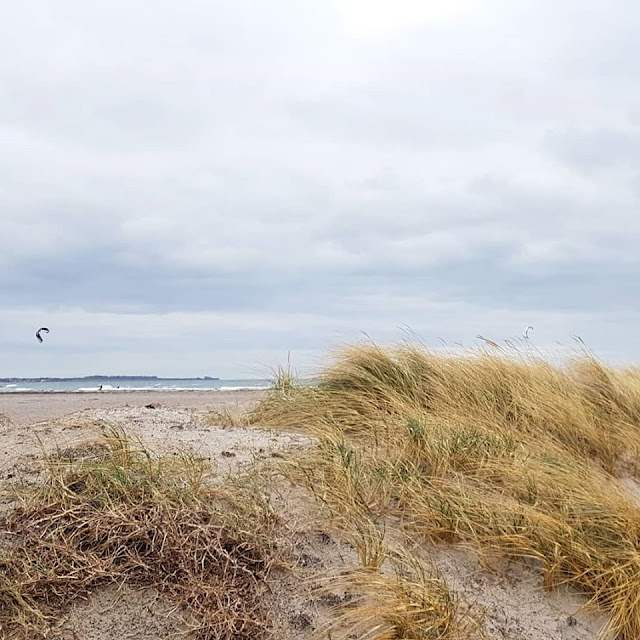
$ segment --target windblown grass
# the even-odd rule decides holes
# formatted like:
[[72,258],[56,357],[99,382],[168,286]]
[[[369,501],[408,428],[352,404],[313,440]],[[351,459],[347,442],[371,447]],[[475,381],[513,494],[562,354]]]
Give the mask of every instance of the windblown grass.
[[330,620],[317,635],[332,638],[360,638],[368,640],[394,640],[400,638],[411,640],[465,640],[472,637],[479,637],[479,624],[472,616],[461,615],[459,604],[441,577],[432,565],[404,555],[396,556],[390,554],[384,558],[389,566],[386,571],[374,571],[370,568],[361,567],[327,577],[327,589],[334,590],[339,587],[354,595],[342,609],[341,614]]
[[57,618],[73,601],[102,585],[125,582],[133,585],[152,586],[174,600],[195,623],[195,637],[206,639],[250,639],[262,637],[270,627],[269,614],[262,603],[265,581],[278,558],[278,547],[283,541],[276,517],[264,495],[246,477],[242,483],[211,483],[205,462],[181,453],[157,457],[124,434],[115,432],[105,439],[105,447],[92,458],[66,462],[59,457],[49,459],[47,480],[26,492],[4,525],[15,541],[0,557],[0,634],[21,632],[30,637],[45,637]]
[[240,407],[234,407],[222,406],[224,407],[211,409],[207,414],[205,418],[206,424],[210,426],[222,427],[226,428],[231,427],[245,427],[249,426],[249,420],[246,410]]
[[[317,448],[288,468],[289,477],[308,488],[327,508],[344,532],[361,530],[363,521],[379,526],[392,520],[412,539],[459,542],[504,553],[511,558],[533,558],[541,568],[542,583],[549,589],[566,582],[610,615],[610,628],[620,639],[640,638],[640,509],[614,478],[623,468],[636,474],[640,455],[640,373],[636,370],[615,370],[588,356],[557,366],[540,359],[484,351],[463,356],[436,355],[420,347],[406,346],[386,350],[367,344],[344,349],[321,375],[318,386],[274,388],[254,412],[253,421],[309,431],[319,438]],[[363,564],[376,562],[375,536],[360,535]],[[402,634],[398,621],[395,637],[420,637]]]

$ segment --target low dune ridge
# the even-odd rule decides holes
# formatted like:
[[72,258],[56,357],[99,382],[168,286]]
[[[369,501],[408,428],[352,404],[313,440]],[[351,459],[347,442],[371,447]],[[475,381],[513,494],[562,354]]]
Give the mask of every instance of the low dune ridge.
[[640,451],[640,378],[634,369],[611,369],[588,355],[558,366],[526,354],[490,350],[459,355],[445,355],[406,345],[388,349],[364,343],[340,350],[313,387],[301,384],[284,371],[268,391],[13,395],[0,396],[2,516],[1,560],[6,578],[0,586],[0,622],[5,635],[115,640],[129,627],[138,629],[136,637],[249,638],[307,638],[583,640],[590,638],[637,638],[640,632],[638,552],[640,521],[637,474]]

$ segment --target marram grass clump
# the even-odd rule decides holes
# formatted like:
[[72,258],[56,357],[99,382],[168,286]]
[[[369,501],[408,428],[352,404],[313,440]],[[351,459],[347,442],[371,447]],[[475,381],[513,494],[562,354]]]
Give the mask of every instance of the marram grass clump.
[[[355,530],[363,520],[375,523],[393,522],[411,540],[460,542],[515,558],[533,559],[541,568],[541,583],[548,589],[565,583],[573,586],[610,617],[609,631],[621,639],[634,640],[640,637],[640,510],[633,496],[625,491],[616,476],[637,473],[640,456],[640,372],[609,368],[589,355],[558,366],[523,354],[484,351],[460,356],[435,354],[421,347],[406,345],[386,350],[370,344],[344,348],[321,374],[318,386],[273,389],[254,411],[253,420],[262,424],[282,425],[310,432],[317,437],[317,446],[288,466],[287,474],[294,482],[302,484],[321,502],[344,532]],[[371,550],[363,543],[363,551],[371,557]]]
[[22,493],[19,505],[8,515],[5,525],[14,543],[0,555],[0,636],[21,633],[28,637],[44,637],[69,605],[102,585],[126,582],[135,586],[152,586],[173,600],[193,623],[195,637],[205,639],[251,639],[263,637],[270,628],[269,614],[262,601],[266,579],[277,560],[283,539],[277,519],[264,493],[248,477],[235,483],[211,483],[209,467],[202,460],[180,452],[157,457],[124,434],[112,432],[92,459],[66,461],[53,457],[48,460],[46,481]]
[[466,612],[450,591],[442,577],[432,565],[400,551],[387,550],[381,559],[381,566],[376,568],[363,566],[325,577],[324,584],[319,587],[318,592],[327,591],[333,594],[338,587],[353,595],[339,608],[339,613],[322,627],[316,637],[335,639],[362,638],[368,640],[467,640],[482,638],[481,623],[477,618]]

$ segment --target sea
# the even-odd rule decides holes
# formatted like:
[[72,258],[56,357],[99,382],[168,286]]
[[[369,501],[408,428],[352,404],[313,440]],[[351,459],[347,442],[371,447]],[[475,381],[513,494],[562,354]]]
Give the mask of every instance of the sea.
[[121,378],[93,376],[89,378],[23,379],[14,378],[0,381],[0,393],[36,393],[48,392],[52,393],[73,392],[77,393],[137,391],[224,391],[266,389],[271,385],[270,381],[265,379],[231,379],[227,380],[211,378],[178,378],[132,377]]

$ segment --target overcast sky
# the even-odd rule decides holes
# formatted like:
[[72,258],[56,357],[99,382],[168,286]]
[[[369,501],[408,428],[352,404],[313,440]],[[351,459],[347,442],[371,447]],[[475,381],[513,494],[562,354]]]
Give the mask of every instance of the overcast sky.
[[[78,375],[102,373],[255,377],[288,356],[302,371],[317,364],[326,349],[366,334],[383,343],[404,337],[407,326],[428,344],[473,344],[478,333],[498,340],[519,335],[533,324],[532,338],[541,349],[571,344],[574,334],[609,361],[640,361],[640,210],[640,3],[632,1],[558,0],[551,2],[507,0],[211,0],[151,1],[31,0],[4,4],[0,24],[0,376]],[[52,330],[41,346],[33,332],[44,324]]]

